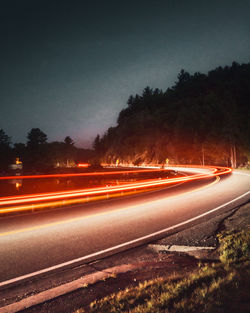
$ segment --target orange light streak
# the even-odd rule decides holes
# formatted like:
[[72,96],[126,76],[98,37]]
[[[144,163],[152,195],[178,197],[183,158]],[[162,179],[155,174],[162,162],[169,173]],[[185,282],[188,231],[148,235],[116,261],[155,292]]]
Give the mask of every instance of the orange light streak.
[[[93,176],[112,175],[127,174],[140,173],[157,172],[162,171],[166,171],[169,169],[146,169],[142,170],[132,170],[105,172],[99,172],[83,173],[79,173],[61,174],[57,174],[37,175],[28,175],[18,176],[18,178],[19,179],[38,179],[45,178],[64,177],[74,177],[89,176]],[[17,176],[0,176],[0,180],[7,180],[16,179],[17,177]]]

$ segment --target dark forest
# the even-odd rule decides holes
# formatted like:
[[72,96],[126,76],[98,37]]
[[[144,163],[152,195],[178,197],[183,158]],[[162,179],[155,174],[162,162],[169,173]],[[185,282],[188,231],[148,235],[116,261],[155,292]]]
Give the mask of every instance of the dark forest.
[[141,95],[131,95],[127,102],[127,107],[120,112],[117,121],[117,126],[109,128],[102,138],[97,136],[94,143],[94,147],[102,162],[109,163],[131,163],[135,165],[146,164],[163,164],[167,161],[171,164],[205,164],[226,165],[234,167],[241,165],[246,165],[249,159],[250,137],[250,63],[241,65],[233,61],[232,66],[220,67],[205,74],[197,72],[192,75],[182,69],[178,75],[176,83],[165,91],[148,87],[144,89]]

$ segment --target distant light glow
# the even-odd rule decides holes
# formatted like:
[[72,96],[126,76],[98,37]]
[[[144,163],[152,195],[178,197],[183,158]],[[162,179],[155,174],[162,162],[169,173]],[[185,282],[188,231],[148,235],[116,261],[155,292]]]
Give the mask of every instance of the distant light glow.
[[22,185],[22,184],[18,182],[17,181],[15,185],[16,187],[17,192],[18,191]]
[[90,164],[86,163],[80,163],[76,166],[82,168],[87,168],[91,165]]
[[17,156],[16,161],[17,166],[18,164],[22,164],[22,161],[21,163],[19,156],[18,158]]

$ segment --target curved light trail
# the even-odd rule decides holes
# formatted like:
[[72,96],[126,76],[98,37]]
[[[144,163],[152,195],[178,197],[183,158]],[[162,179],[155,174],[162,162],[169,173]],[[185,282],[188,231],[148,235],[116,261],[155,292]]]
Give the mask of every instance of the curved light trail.
[[[128,170],[104,172],[94,172],[74,173],[54,174],[31,175],[5,176],[0,176],[0,180],[21,179],[32,179],[53,178],[58,178],[75,177],[94,176],[115,175],[125,174],[138,173],[144,173],[157,172],[159,171],[159,167],[157,168],[153,167],[153,168],[142,169],[138,170]],[[160,169],[160,171],[164,171],[164,169]]]
[[[210,178],[231,173],[233,169],[224,167],[215,167],[211,166],[207,167],[201,167],[198,170],[196,165],[196,169],[190,168],[199,173],[187,175],[183,177],[144,180],[139,182],[128,183],[124,183],[117,186],[101,187],[80,189],[68,191],[54,192],[16,196],[2,197],[0,199],[0,214],[19,211],[39,209],[49,207],[66,205],[70,205],[86,201],[86,197],[92,197],[92,200],[98,200],[100,196],[110,195],[113,196],[118,193],[122,197],[122,193],[127,196],[127,192],[132,192],[136,193],[155,188],[160,188],[170,184],[182,183],[190,181]],[[46,175],[22,176],[17,176],[20,178],[35,178],[66,177],[85,176],[110,175],[157,172],[164,170],[162,169],[142,169],[140,170],[119,171],[105,172],[86,173]],[[4,179],[11,179],[12,175],[8,177],[4,177]],[[171,167],[165,170],[175,169]],[[188,167],[184,166],[187,171]]]

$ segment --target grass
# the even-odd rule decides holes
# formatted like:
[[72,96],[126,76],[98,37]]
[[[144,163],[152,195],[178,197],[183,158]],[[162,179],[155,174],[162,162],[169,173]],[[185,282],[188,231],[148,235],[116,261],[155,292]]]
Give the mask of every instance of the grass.
[[169,312],[174,313],[194,313],[198,312],[215,313],[231,313],[235,312],[240,313],[245,313],[250,312],[249,287],[250,262],[249,260],[250,232],[243,232],[228,232],[219,235],[220,250],[220,263],[211,265],[203,264],[194,272],[182,278],[170,280],[166,278],[156,279],[144,282],[135,287],[129,287],[124,290],[108,296],[98,301],[92,302],[87,310],[79,309],[75,313],[89,312],[94,313],[108,312],[151,313]]
[[220,246],[219,251],[220,249],[220,258],[221,262],[225,263],[229,263],[236,262],[239,260],[245,260],[250,259],[250,232],[242,231],[232,231],[228,232],[228,231],[222,233],[218,235]]

